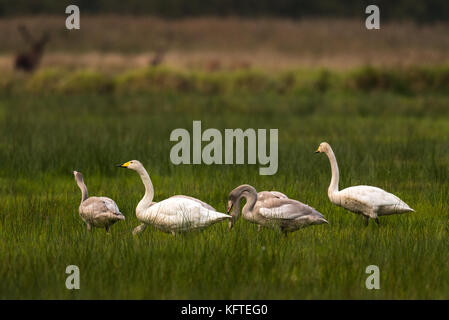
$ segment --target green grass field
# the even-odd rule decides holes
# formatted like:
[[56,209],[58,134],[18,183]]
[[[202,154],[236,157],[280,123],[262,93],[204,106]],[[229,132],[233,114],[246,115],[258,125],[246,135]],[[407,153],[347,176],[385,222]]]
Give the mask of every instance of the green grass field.
[[[449,96],[439,93],[404,95],[387,91],[367,93],[342,90],[304,92],[241,92],[210,94],[186,92],[175,92],[82,94],[16,92],[0,94],[0,299],[449,299],[448,167],[449,163]],[[258,234],[256,226],[241,219],[230,232],[224,222],[202,231],[174,237],[151,228],[136,238],[130,234],[139,223],[135,215],[135,207],[145,191],[139,177],[134,171],[118,169],[113,165],[136,158],[146,166],[155,187],[155,202],[176,194],[186,194],[203,200],[224,212],[228,193],[239,184],[249,183],[259,190],[277,190],[314,207],[324,214],[330,224],[309,227],[284,237],[276,230],[264,230]],[[174,143],[169,141],[170,132],[177,127],[192,131],[192,120],[201,120],[203,128],[216,128],[223,132],[225,128],[279,128],[279,170],[275,176],[259,176],[258,165],[172,165],[168,154]],[[331,204],[326,196],[331,174],[327,156],[313,154],[322,140],[331,143],[339,162],[342,188],[360,184],[375,185],[399,196],[418,212],[381,218],[381,227],[372,222],[366,228],[362,218]],[[77,212],[81,195],[72,175],[74,169],[82,172],[91,195],[103,195],[113,198],[127,218],[113,226],[109,236],[101,228],[88,233]],[[65,288],[66,265],[78,265],[81,273],[81,289],[70,291]],[[367,265],[380,266],[381,290],[366,290]]]

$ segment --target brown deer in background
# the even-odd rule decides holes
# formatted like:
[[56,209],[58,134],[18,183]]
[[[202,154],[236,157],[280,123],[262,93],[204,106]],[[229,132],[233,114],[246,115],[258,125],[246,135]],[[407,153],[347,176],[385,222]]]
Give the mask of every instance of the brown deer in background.
[[22,25],[18,27],[20,33],[24,39],[30,46],[30,50],[27,52],[18,54],[15,58],[14,66],[16,70],[22,70],[26,72],[32,72],[36,69],[39,64],[42,57],[44,48],[50,39],[49,33],[45,32],[40,38],[39,40],[35,40],[31,35],[28,30],[25,26]]
[[154,45],[155,47],[155,51],[153,56],[149,59],[148,64],[148,65],[152,67],[156,67],[163,64],[163,63],[168,52],[170,48],[173,44],[173,41],[175,36],[173,32],[169,30],[164,34],[160,35],[160,39],[159,37]]
[[166,50],[161,49],[157,49],[153,57],[150,59],[149,64],[150,66],[155,67],[161,65],[164,60],[166,52]]

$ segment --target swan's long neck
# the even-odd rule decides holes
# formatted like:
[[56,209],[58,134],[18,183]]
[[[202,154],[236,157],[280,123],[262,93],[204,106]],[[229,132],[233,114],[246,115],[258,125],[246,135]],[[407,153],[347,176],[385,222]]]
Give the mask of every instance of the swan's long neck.
[[331,167],[332,175],[331,181],[328,190],[328,195],[331,199],[331,196],[339,191],[339,170],[336,158],[334,153],[332,149],[329,147],[329,149],[325,152],[329,159]]
[[87,199],[88,197],[88,191],[86,186],[83,180],[76,179],[77,184],[79,187],[81,191],[82,195],[81,199],[81,203]]
[[244,206],[242,211],[244,216],[248,214],[251,214],[256,202],[257,202],[257,192],[254,188],[250,187],[252,188],[247,188],[244,190],[239,198],[238,205],[240,208],[240,202],[242,197],[246,198],[246,203]]
[[236,218],[233,219],[237,220],[239,219],[241,211],[241,203],[240,205],[241,199],[243,197],[239,197],[235,203],[234,206],[232,216]]
[[145,169],[145,168],[142,167],[137,170],[136,170],[140,176],[143,183],[145,187],[145,192],[144,196],[139,203],[137,207],[138,212],[140,208],[144,209],[150,206],[154,197],[154,188],[151,180],[149,175]]
[[251,220],[251,214],[257,200],[257,192],[252,186],[248,185],[242,185],[237,188],[233,190],[232,194],[234,194],[236,200],[233,201],[233,211],[231,215],[233,219],[229,223],[229,228],[232,228],[235,222],[239,219],[241,212],[240,207],[241,209],[241,202],[242,198],[246,198],[246,203],[243,209],[243,214],[245,218]]

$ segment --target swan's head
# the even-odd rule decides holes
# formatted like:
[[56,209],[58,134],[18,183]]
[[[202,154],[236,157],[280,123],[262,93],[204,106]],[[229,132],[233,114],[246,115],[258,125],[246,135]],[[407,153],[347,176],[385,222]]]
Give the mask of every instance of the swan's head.
[[143,166],[141,162],[137,160],[133,160],[126,162],[122,164],[117,165],[117,167],[131,169],[137,171],[142,168],[143,168]]
[[330,149],[331,151],[330,145],[326,142],[322,142],[319,146],[317,150],[316,149],[315,153],[327,153]]
[[83,182],[83,177],[82,173],[75,171],[73,171],[74,176],[76,181],[78,181]]
[[[234,203],[232,200],[228,200],[227,209],[227,214],[231,214],[231,218],[228,223],[229,230],[231,230],[238,219],[240,215],[239,209],[238,212],[231,212],[234,207]],[[238,201],[237,199],[236,201]]]
[[229,229],[231,229],[240,216],[240,201],[242,197],[246,197],[253,193],[257,199],[257,192],[252,186],[248,185],[241,185],[230,192],[228,199],[227,210],[227,214],[231,214],[232,218],[229,222]]
[[[227,208],[226,214],[231,214],[231,219],[228,223],[229,230],[231,230],[238,219],[240,215],[240,210],[236,210],[232,211],[236,203],[240,201],[239,196],[240,198],[241,192],[236,190],[238,189],[237,188],[232,191],[231,192],[228,197]],[[230,212],[233,211],[232,213]]]

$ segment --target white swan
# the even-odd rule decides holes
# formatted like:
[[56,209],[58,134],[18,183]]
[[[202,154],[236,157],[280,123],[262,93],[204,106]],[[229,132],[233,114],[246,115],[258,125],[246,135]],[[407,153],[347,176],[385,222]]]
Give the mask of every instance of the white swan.
[[347,188],[343,190],[339,191],[339,171],[337,161],[331,146],[328,143],[322,142],[315,153],[324,153],[328,156],[331,166],[332,176],[328,191],[328,196],[331,202],[336,205],[344,208],[352,212],[363,215],[368,226],[369,218],[373,218],[379,224],[378,217],[384,215],[398,214],[402,213],[413,212],[414,210],[396,196],[381,189],[376,187],[362,185]]
[[187,196],[179,195],[171,197],[160,202],[153,202],[154,193],[154,189],[149,175],[141,163],[137,160],[133,160],[117,166],[119,167],[131,169],[137,172],[140,176],[145,187],[145,195],[138,204],[136,210],[136,217],[143,223],[134,229],[133,233],[134,235],[145,230],[149,223],[162,231],[174,234],[178,232],[187,231],[203,228],[226,219],[232,219],[229,215],[217,212],[214,208],[200,200]]
[[81,202],[79,208],[79,213],[84,222],[87,224],[87,229],[90,231],[92,227],[105,228],[106,232],[109,232],[109,227],[116,222],[120,220],[125,220],[125,216],[120,211],[117,205],[112,199],[105,197],[88,197],[88,191],[83,179],[82,173],[75,171],[73,173],[77,184],[81,190],[82,194]]
[[311,225],[327,223],[322,214],[313,208],[298,201],[290,199],[281,193],[269,195],[270,192],[263,192],[264,198],[259,200],[257,190],[250,185],[244,184],[236,188],[230,192],[228,200],[228,213],[234,208],[232,215],[234,222],[240,217],[240,202],[242,198],[246,198],[246,203],[242,211],[244,218],[253,223],[263,226],[278,228],[285,234],[298,230],[300,228]]

